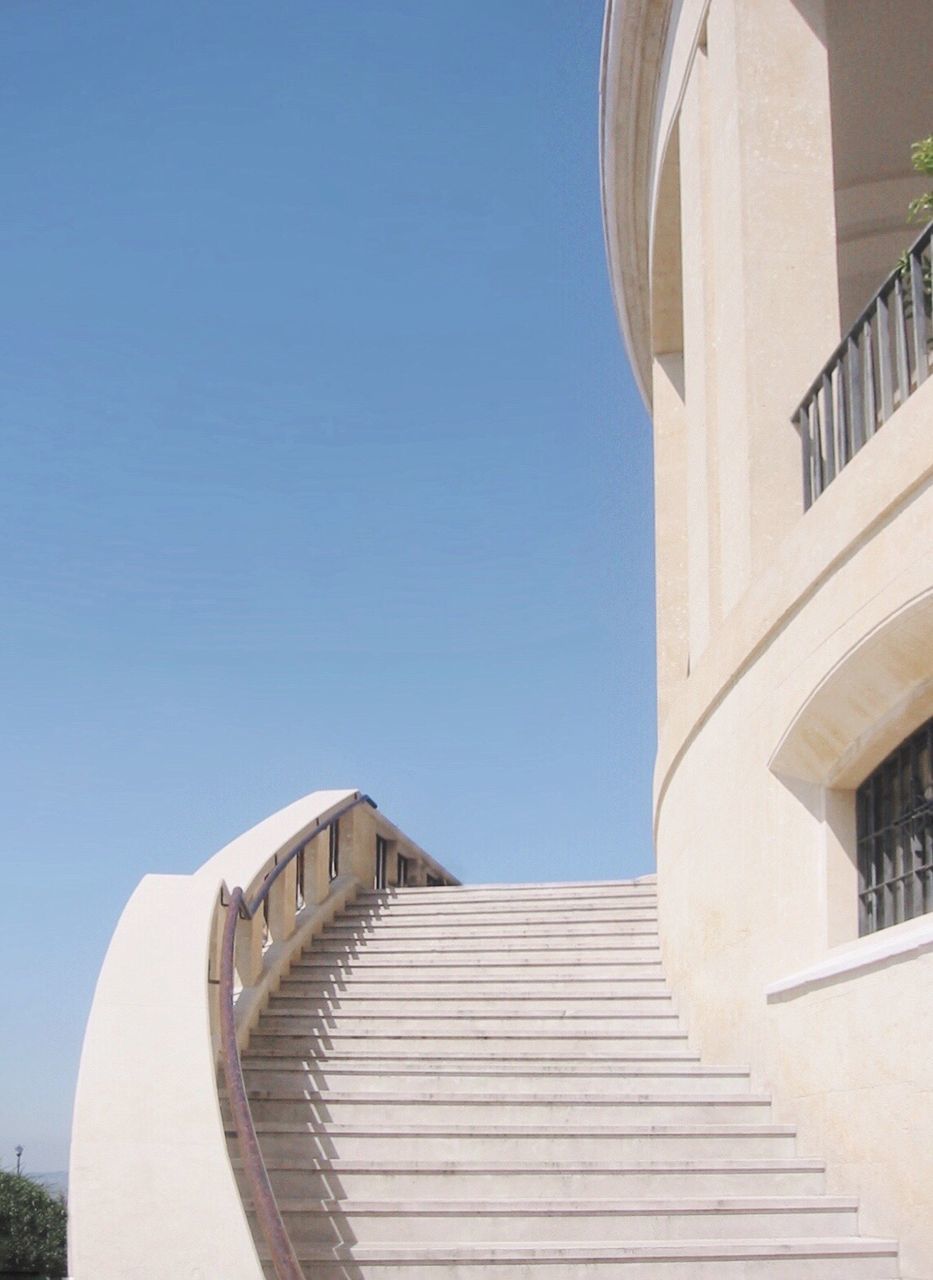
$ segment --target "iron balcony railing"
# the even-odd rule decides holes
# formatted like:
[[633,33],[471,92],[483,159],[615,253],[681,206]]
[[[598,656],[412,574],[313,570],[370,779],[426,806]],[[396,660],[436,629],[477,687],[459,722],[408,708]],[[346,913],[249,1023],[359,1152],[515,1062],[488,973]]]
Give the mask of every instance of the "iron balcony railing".
[[933,372],[933,320],[931,316],[931,245],[933,225],[929,223],[850,329],[806,394],[793,418],[801,437],[804,509],[808,509],[862,446]]

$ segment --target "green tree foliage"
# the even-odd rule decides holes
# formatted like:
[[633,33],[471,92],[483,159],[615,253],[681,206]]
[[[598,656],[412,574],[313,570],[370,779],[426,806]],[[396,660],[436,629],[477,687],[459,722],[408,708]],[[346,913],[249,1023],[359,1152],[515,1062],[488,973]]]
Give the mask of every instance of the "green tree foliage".
[[[931,135],[912,144],[911,151],[913,168],[919,173],[929,176],[933,176],[933,133]],[[908,207],[908,219],[915,222],[926,221],[933,217],[933,189],[911,201]]]
[[45,1187],[22,1174],[0,1171],[0,1280],[7,1276],[33,1276],[54,1280],[67,1275],[66,1244],[67,1211],[64,1198],[50,1193]]
[[[915,171],[933,178],[933,133],[925,138],[914,142],[911,147],[912,164]],[[913,222],[928,221],[933,217],[933,190],[930,190],[911,201],[908,206],[908,220]],[[933,264],[926,260],[922,267],[923,305],[928,317],[933,316]],[[902,277],[908,277],[910,270],[909,251],[905,250],[898,259],[897,270]],[[913,306],[912,300],[909,296],[905,301],[906,314],[911,315]],[[933,345],[933,335],[928,342]]]

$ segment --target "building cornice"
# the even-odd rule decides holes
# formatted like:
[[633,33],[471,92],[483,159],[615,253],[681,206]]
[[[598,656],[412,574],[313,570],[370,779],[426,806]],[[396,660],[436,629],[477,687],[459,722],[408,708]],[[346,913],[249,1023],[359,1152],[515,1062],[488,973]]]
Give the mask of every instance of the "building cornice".
[[651,402],[650,250],[650,213],[656,104],[672,0],[607,0],[603,31],[600,82],[600,159],[601,193],[607,261],[619,323],[637,385],[649,409]]

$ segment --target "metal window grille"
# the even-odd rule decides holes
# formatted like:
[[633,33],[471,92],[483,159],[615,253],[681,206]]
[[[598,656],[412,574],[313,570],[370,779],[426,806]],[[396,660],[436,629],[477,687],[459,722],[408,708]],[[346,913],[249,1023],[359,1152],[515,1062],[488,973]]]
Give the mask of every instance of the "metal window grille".
[[933,910],[933,718],[892,752],[860,786],[856,797],[859,883],[859,935],[869,934]]
[[385,838],[377,835],[376,840],[376,854],[375,889],[381,890],[386,888],[387,880],[387,863],[388,843]]
[[340,839],[340,829],[339,820],[332,823],[329,828],[329,878],[331,881],[337,878],[339,871]]

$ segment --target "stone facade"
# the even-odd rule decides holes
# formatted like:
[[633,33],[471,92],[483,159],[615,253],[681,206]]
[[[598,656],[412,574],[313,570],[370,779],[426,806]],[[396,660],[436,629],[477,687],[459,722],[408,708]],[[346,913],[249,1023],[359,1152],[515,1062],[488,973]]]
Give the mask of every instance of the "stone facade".
[[923,1280],[933,1274],[933,1120],[928,1103],[933,1077],[933,913],[859,937],[855,790],[894,747],[933,715],[933,382],[922,340],[910,393],[805,511],[800,438],[791,418],[810,387],[918,230],[905,225],[906,204],[925,184],[910,168],[910,143],[933,130],[927,0],[609,0],[602,71],[602,179],[610,271],[629,356],[654,420],[656,482],[659,726],[654,808],[662,944],[666,966],[704,1055],[748,1062],[786,1120],[799,1126],[803,1149],[828,1158],[833,1188],[861,1195],[861,1230],[901,1238],[903,1276]]

